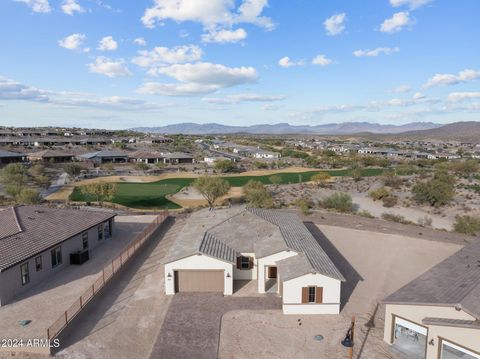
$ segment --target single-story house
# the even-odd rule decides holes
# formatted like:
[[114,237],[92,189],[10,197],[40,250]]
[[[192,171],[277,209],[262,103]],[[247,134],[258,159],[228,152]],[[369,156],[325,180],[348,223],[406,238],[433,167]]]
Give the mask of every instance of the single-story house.
[[0,149],[0,164],[5,164],[18,162],[22,162],[24,161],[26,156],[24,154],[20,153],[13,152]]
[[14,206],[0,211],[0,306],[7,304],[20,294],[39,283],[53,276],[81,256],[82,260],[88,259],[89,252],[113,236],[114,218],[116,214],[103,212],[67,209],[57,209],[38,206]]
[[81,160],[91,162],[98,164],[107,163],[117,163],[128,162],[128,155],[122,152],[113,151],[107,150],[95,152],[84,154],[77,157]]
[[192,155],[187,153],[179,152],[176,152],[172,153],[164,153],[164,163],[177,164],[190,164],[194,163],[194,159]]
[[384,340],[409,358],[442,359],[480,359],[480,239],[473,243],[466,246],[454,254],[389,296],[384,300],[386,313],[385,317]]
[[186,224],[179,233],[164,261],[165,271],[165,291],[168,296],[180,292],[218,292],[227,295],[233,294],[233,280],[256,280],[258,293],[275,293],[282,297],[284,314],[338,314],[340,310],[340,300],[341,282],[346,280],[307,228],[295,214],[276,210],[237,207],[235,206],[228,209],[211,211],[206,209],[193,213]]
[[233,159],[222,156],[219,156],[215,157],[204,157],[204,162],[207,164],[212,165],[219,161],[225,161],[223,160],[233,161],[231,160]]
[[154,151],[139,151],[141,150],[130,153],[128,156],[129,158],[132,162],[141,163],[153,164],[156,163],[163,162],[164,158],[164,156],[162,153]]
[[46,150],[27,154],[27,159],[30,161],[38,161],[56,163],[60,163],[73,161],[75,155],[67,152],[54,150]]
[[266,151],[264,150],[259,149],[257,150],[256,150],[253,157],[259,159],[277,159],[281,157],[281,154],[277,152]]

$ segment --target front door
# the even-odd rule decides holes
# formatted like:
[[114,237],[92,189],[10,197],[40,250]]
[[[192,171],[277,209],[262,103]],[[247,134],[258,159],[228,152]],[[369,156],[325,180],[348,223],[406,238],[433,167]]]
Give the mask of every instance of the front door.
[[268,278],[277,278],[277,267],[268,267]]

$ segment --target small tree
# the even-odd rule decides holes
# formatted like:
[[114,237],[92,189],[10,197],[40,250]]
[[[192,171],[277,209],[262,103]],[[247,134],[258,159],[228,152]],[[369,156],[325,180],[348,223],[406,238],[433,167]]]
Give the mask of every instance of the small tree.
[[206,200],[210,208],[213,208],[216,200],[222,196],[227,194],[230,188],[230,184],[225,180],[219,177],[211,176],[203,176],[198,178],[193,182],[192,186],[198,190]]
[[269,177],[269,181],[273,184],[277,186],[281,184],[282,182],[282,177],[279,175],[273,175]]
[[111,202],[115,196],[117,192],[118,188],[115,183],[99,182],[101,183],[94,183],[86,185],[81,187],[81,192],[85,195],[94,197],[100,204],[102,207],[104,201]]
[[324,187],[328,184],[331,179],[331,176],[326,172],[319,172],[319,173],[311,177],[311,179],[316,185],[320,187]]
[[45,173],[45,167],[43,164],[37,163],[30,168],[28,172],[32,177],[36,177],[43,176]]
[[253,180],[249,180],[247,184],[243,187],[245,195],[245,199],[250,207],[261,208],[271,208],[273,205],[273,201],[272,196],[261,182]]
[[141,171],[144,172],[148,170],[149,168],[148,164],[143,162],[140,162],[135,165],[136,169]]
[[70,177],[74,178],[80,175],[82,170],[84,170],[84,168],[81,164],[77,163],[69,163],[64,166],[64,170]]
[[418,183],[412,188],[412,192],[416,201],[419,203],[426,203],[436,207],[442,206],[448,204],[452,199],[455,193],[453,185],[438,179],[433,179],[426,182],[422,182]]
[[351,170],[351,175],[352,179],[356,182],[359,182],[363,177],[363,173],[361,169],[360,168],[356,168]]

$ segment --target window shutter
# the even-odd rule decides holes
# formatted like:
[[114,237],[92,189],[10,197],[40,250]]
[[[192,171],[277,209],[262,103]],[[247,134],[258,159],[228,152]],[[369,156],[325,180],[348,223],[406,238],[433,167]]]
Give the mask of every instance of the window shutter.
[[253,258],[254,257],[249,257],[249,269],[252,269],[254,267]]
[[317,287],[316,290],[316,303],[323,303],[323,287]]
[[302,287],[302,303],[308,303],[308,287]]
[[236,265],[237,269],[241,269],[241,256],[237,257]]

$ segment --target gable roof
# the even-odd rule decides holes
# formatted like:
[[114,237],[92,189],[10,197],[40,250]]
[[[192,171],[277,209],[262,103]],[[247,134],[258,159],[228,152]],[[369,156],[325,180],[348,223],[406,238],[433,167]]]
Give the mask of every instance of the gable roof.
[[418,277],[386,298],[383,303],[392,304],[431,305],[454,306],[460,306],[464,311],[480,320],[480,239],[463,248]]
[[289,279],[309,273],[316,272],[332,278],[344,281],[345,279],[313,236],[295,214],[281,211],[238,207],[229,209],[212,211],[208,210],[201,210],[192,214],[189,220],[179,233],[176,241],[165,258],[164,263],[169,263],[182,258],[196,254],[205,254],[221,260],[234,263],[236,256],[240,253],[254,253],[257,258],[285,251],[291,250],[300,254],[297,259],[291,261],[285,260],[281,266],[288,272]]
[[40,157],[44,158],[53,157],[72,157],[75,155],[74,154],[62,151],[50,150],[45,150],[41,151],[32,153],[28,153],[27,156],[32,157]]
[[102,150],[104,151],[100,151],[89,153],[84,154],[79,156],[80,157],[88,159],[105,157],[127,157],[127,154],[120,152],[108,150]]
[[104,212],[80,210],[50,208],[39,206],[19,206],[8,208],[0,211],[0,272],[31,257],[36,255],[109,219],[113,218],[117,214]]
[[25,155],[21,153],[18,153],[1,149],[0,150],[0,157],[3,158],[21,157],[24,157]]

